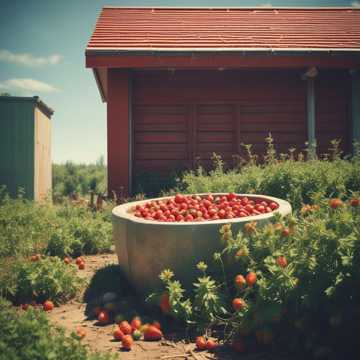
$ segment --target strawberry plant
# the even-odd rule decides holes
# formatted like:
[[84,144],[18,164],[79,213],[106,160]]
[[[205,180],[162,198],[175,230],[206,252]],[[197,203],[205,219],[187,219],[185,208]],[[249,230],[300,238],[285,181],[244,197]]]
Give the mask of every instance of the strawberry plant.
[[60,220],[59,224],[51,234],[47,244],[46,253],[52,256],[58,256],[63,257],[67,255],[75,257],[84,254],[92,254],[108,252],[112,244],[111,229],[111,223],[108,219],[104,218],[102,214],[92,213],[89,209],[80,207],[78,208],[70,205],[66,205],[58,208],[57,214]]
[[0,186],[0,259],[9,258],[13,256],[28,256],[39,253],[46,253],[53,256],[64,257],[68,255],[75,256],[83,254],[96,254],[110,251],[112,243],[112,236],[111,221],[107,213],[95,213],[85,207],[76,207],[66,203],[62,205],[55,205],[48,203],[36,203],[24,199],[20,193],[18,198],[12,199],[7,196],[4,190]]
[[[202,273],[192,289],[185,291],[171,270],[164,270],[160,276],[169,298],[170,315],[185,322],[189,327],[194,327],[202,334],[222,331],[221,337],[227,342],[234,344],[242,351],[250,351],[256,343],[259,348],[270,346],[280,349],[294,350],[315,357],[323,354],[334,359],[346,355],[350,357],[357,340],[355,329],[359,330],[360,313],[357,305],[360,298],[360,291],[358,285],[360,278],[360,208],[353,205],[355,201],[333,201],[320,196],[313,200],[316,205],[299,212],[298,217],[290,216],[284,219],[277,215],[271,222],[262,227],[258,227],[253,223],[237,234],[232,233],[230,225],[223,226],[220,233],[224,247],[222,252],[214,254],[215,265],[200,263],[196,267]],[[214,266],[220,266],[219,272]]]
[[95,353],[90,352],[80,341],[83,335],[72,333],[70,336],[66,335],[64,330],[50,324],[45,313],[45,312],[30,308],[25,311],[16,311],[10,304],[0,297],[0,350],[2,359],[17,360],[49,359],[58,360],[68,359],[69,360],[108,360],[115,359],[115,355]]
[[[313,194],[320,193],[325,197],[351,196],[352,192],[360,191],[360,149],[354,152],[354,156],[344,161],[340,156],[335,142],[330,150],[332,155],[305,161],[304,156],[300,153],[298,157],[294,157],[294,149],[290,149],[288,154],[281,156],[275,152],[271,140],[268,144],[268,151],[263,159],[256,159],[251,153],[243,159],[238,167],[226,170],[226,166],[219,156],[214,154],[213,159],[214,165],[212,170],[206,170],[200,166],[197,170],[185,172],[181,178],[181,184],[170,193],[180,192],[192,194],[197,193],[226,192],[262,194],[281,198],[289,201],[295,210],[299,210],[303,203],[308,204],[312,203]],[[354,145],[359,149],[359,144]]]
[[9,266],[8,271],[13,274],[11,282],[5,282],[0,284],[0,293],[16,303],[27,303],[32,301],[43,302],[49,299],[57,303],[61,303],[75,297],[82,284],[82,280],[76,275],[76,268],[72,265],[67,265],[60,259],[56,257],[47,257],[35,262],[28,259],[22,259],[14,260]]

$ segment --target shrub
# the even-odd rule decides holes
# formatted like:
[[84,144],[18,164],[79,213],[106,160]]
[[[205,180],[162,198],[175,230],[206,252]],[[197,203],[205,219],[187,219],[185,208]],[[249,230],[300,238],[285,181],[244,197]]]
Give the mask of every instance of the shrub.
[[46,257],[36,261],[32,261],[28,258],[24,258],[14,259],[6,264],[2,258],[1,265],[3,266],[2,270],[0,286],[0,294],[16,303],[27,303],[34,301],[42,303],[49,298],[56,303],[62,303],[72,298],[76,295],[82,284],[82,280],[76,275],[76,267],[72,265],[67,265],[60,259],[56,257]]
[[[214,260],[218,263],[219,271],[202,263],[198,264],[198,268],[202,273],[192,290],[187,294],[170,270],[165,270],[160,276],[168,293],[173,316],[197,327],[199,331],[209,331],[222,328],[225,341],[236,341],[240,338],[250,347],[256,342],[260,348],[272,345],[281,350],[294,350],[315,357],[323,355],[327,358],[337,358],[354,355],[351,350],[356,347],[356,335],[359,328],[360,313],[357,308],[360,297],[358,284],[360,277],[360,207],[339,201],[330,203],[324,200],[318,200],[316,205],[302,207],[299,218],[291,217],[284,219],[274,217],[273,222],[261,228],[254,225],[237,234],[232,233],[230,225],[225,225],[221,230],[221,236],[224,246],[222,253],[214,254]],[[235,286],[234,281],[236,275],[243,275],[248,283]],[[225,277],[215,274],[222,274],[225,265],[226,270]],[[249,276],[253,277],[251,285]]]
[[21,194],[17,199],[10,199],[7,195],[0,199],[0,257],[9,256],[29,255],[41,251],[46,245],[56,220],[56,215],[52,207],[48,204],[38,204],[22,198]]
[[35,359],[72,360],[106,360],[115,359],[115,355],[95,353],[91,353],[85,346],[81,344],[80,340],[73,332],[70,336],[66,336],[64,330],[58,327],[52,326],[49,322],[44,312],[32,309],[25,311],[17,311],[11,307],[9,303],[0,298],[0,351],[2,359],[13,360],[31,360]]
[[321,193],[325,197],[348,197],[352,192],[360,191],[360,158],[358,154],[349,160],[342,160],[338,155],[337,149],[333,151],[332,159],[319,159],[304,161],[300,156],[300,160],[294,160],[294,156],[280,157],[275,154],[270,141],[264,162],[259,164],[250,155],[250,160],[243,166],[225,172],[223,162],[220,157],[214,154],[214,169],[208,172],[201,167],[194,171],[187,172],[183,175],[181,185],[174,191],[179,190],[189,193],[227,192],[264,194],[281,198],[290,201],[294,209],[298,210],[305,203],[311,203],[312,195]]
[[81,254],[92,254],[106,252],[110,250],[112,243],[111,217],[108,212],[95,212],[87,207],[79,206],[74,206],[67,202],[62,205],[53,205],[49,203],[37,203],[24,199],[20,196],[14,200],[5,195],[0,195],[0,257],[27,256],[36,253],[42,253],[46,252],[52,255],[62,257],[66,255],[77,256]]
[[76,164],[72,162],[67,162],[64,164],[53,164],[53,193],[54,199],[59,199],[63,197],[71,195],[73,193],[78,193],[82,195],[87,195],[89,191],[93,191],[96,193],[104,193],[106,189],[106,167],[102,156],[95,164]]
[[84,254],[92,254],[108,252],[112,244],[112,227],[106,216],[100,213],[92,213],[88,208],[74,207],[70,205],[66,205],[59,208],[57,214],[61,220],[60,224],[52,234],[49,240],[46,251],[49,255],[62,257],[66,255],[75,257]]

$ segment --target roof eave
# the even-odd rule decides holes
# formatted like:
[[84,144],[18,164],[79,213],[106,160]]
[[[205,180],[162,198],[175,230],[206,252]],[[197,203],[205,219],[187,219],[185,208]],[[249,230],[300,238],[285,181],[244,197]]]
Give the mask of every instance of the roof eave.
[[280,9],[301,10],[360,10],[360,7],[348,6],[332,6],[312,6],[305,7],[289,6],[254,6],[250,7],[246,6],[240,7],[242,6],[221,6],[217,7],[211,6],[205,6],[201,7],[197,6],[115,6],[110,5],[106,6],[103,6],[103,9],[147,9],[152,10],[161,9],[182,10],[187,9],[212,10],[210,9],[219,10],[225,10],[230,9],[238,10],[236,9],[245,10],[276,10]]
[[237,53],[242,54],[246,53],[253,54],[259,53],[261,54],[265,53],[276,54],[305,54],[312,53],[335,54],[360,54],[360,48],[224,48],[159,48],[151,48],[147,47],[141,48],[114,48],[110,47],[106,48],[86,47],[86,55],[124,55],[128,54],[135,55],[150,55],[157,54],[161,55],[182,54],[209,53]]

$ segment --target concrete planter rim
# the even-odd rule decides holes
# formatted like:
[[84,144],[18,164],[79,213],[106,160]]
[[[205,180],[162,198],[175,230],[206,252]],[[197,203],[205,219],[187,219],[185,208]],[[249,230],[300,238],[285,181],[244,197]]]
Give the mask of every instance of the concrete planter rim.
[[[166,200],[174,197],[175,195],[130,202],[116,206],[112,211],[112,215],[117,218],[123,218],[130,222],[150,225],[155,226],[192,226],[196,225],[201,226],[216,225],[220,225],[243,222],[266,220],[272,218],[277,213],[283,214],[284,213],[291,213],[291,205],[287,201],[274,197],[258,194],[240,194],[236,193],[237,196],[246,197],[250,199],[262,199],[275,202],[279,205],[278,209],[268,213],[243,217],[238,217],[231,219],[224,219],[205,221],[173,222],[169,222],[152,220],[148,220],[137,217],[129,211],[136,205],[142,205],[148,202],[153,201]],[[229,193],[197,193],[193,194],[182,194],[186,196],[205,196],[210,194],[216,196],[226,195]]]

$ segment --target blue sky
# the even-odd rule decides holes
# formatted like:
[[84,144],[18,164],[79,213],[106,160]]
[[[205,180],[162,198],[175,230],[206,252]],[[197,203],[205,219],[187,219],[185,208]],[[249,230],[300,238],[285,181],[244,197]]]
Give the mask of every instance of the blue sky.
[[94,27],[98,15],[103,5],[154,6],[292,6],[360,6],[360,1],[336,0],[243,0],[175,0],[142,0],[105,1],[83,0],[0,0],[0,92],[8,92],[13,95],[24,96],[39,95],[54,111],[52,132],[53,146],[52,151],[53,161],[58,163],[70,160],[77,162],[94,162],[102,155],[106,156],[106,104],[102,104],[91,70],[85,68],[84,50]]

